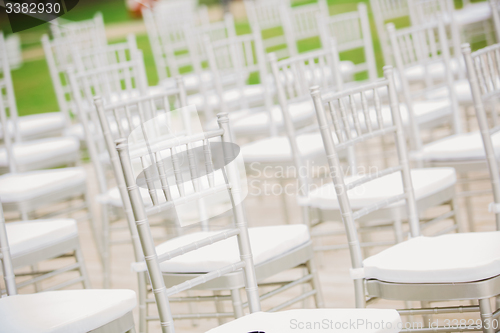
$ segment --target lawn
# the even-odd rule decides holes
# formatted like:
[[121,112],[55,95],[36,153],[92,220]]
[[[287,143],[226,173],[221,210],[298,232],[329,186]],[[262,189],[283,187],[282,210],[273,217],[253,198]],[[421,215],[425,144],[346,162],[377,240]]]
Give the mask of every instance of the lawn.
[[[23,63],[22,67],[12,72],[19,114],[23,115],[30,114],[56,111],[58,107],[45,59],[39,59]],[[96,11],[101,11],[106,25],[129,22],[135,20],[128,15],[123,0],[103,0],[94,2],[79,3],[76,8],[62,17],[66,19],[76,21],[91,18]],[[146,34],[137,36],[138,47],[143,50],[149,84],[153,85],[157,84],[158,79],[152,53]],[[20,33],[23,44],[23,50],[40,47],[40,39],[43,34],[48,32],[48,23]],[[356,10],[358,0],[329,0],[331,14],[347,12]],[[383,62],[375,26],[370,12],[370,17],[373,38],[378,67],[381,69]],[[320,46],[318,38],[305,41],[301,41],[298,45],[300,53]],[[236,21],[237,34],[248,34],[251,30],[247,21]],[[341,53],[341,58],[359,62],[363,57],[362,52]],[[404,26],[408,24],[408,20],[403,20],[395,23],[399,26]],[[302,0],[300,4],[315,1],[313,0]],[[209,5],[214,2],[213,0],[206,1]],[[114,40],[109,42],[120,42],[120,40]],[[361,0],[367,4],[368,0]]]

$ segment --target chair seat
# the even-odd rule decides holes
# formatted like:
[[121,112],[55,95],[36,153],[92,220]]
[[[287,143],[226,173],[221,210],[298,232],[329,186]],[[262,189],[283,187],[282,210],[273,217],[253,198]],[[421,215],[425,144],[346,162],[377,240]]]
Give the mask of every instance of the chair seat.
[[10,249],[11,254],[13,258],[48,247],[61,242],[78,236],[77,222],[73,219],[45,219],[47,220],[26,221],[7,223],[6,226]]
[[[60,138],[49,138],[32,141],[16,143],[13,147],[13,152],[17,165],[20,166],[50,160],[56,160],[66,156],[78,153],[80,145],[77,139],[69,137],[62,137]],[[5,148],[0,148],[0,166],[8,167],[9,163],[7,156],[7,152]],[[57,166],[61,164],[57,164],[52,166]]]
[[[401,173],[397,172],[368,182],[347,192],[349,196],[352,209],[357,210],[380,201],[403,193],[403,187]],[[411,173],[414,190],[417,201],[423,198],[427,197],[455,184],[456,180],[455,170],[452,168],[429,168],[427,169],[412,169]],[[326,210],[339,210],[339,205],[335,189],[331,182],[309,193],[308,201],[308,205],[314,207]],[[362,176],[351,176],[345,178],[345,183],[347,184],[360,178]],[[404,205],[404,201],[400,201],[393,204],[389,207],[399,206]]]
[[[486,158],[483,144],[481,137],[480,132],[476,131],[467,133],[452,135],[425,145],[421,151],[411,153],[410,157],[415,160],[432,161],[453,161],[476,160],[483,160]],[[500,132],[492,134],[492,140],[495,150],[500,151]]]
[[[242,146],[241,150],[245,163],[261,162],[264,163],[292,163],[293,161],[291,149],[288,137],[284,136],[278,136],[261,139]],[[320,133],[310,133],[297,136],[297,143],[299,151],[304,160],[316,160],[324,155],[324,148],[322,139]]]
[[466,233],[450,234],[434,237],[428,237],[420,236],[398,244],[364,260],[363,264],[365,277],[389,282],[402,283],[459,283],[483,280],[500,275],[500,232],[479,232],[475,233]]
[[[445,67],[443,62],[439,62],[426,66],[422,65],[418,65],[412,66],[404,70],[405,75],[408,81],[411,82],[420,81],[424,80],[426,76],[430,76],[434,80],[443,80],[445,77]],[[457,73],[460,69],[460,63],[456,58],[452,58],[449,63],[450,68],[453,73]]]
[[[468,104],[473,103],[472,94],[468,80],[458,80],[454,82],[455,93],[458,101],[458,103]],[[437,89],[433,91],[428,93],[426,97],[430,99],[441,99],[448,98],[449,92],[448,94],[448,90],[445,86],[444,88]]]
[[[263,111],[252,112],[251,110],[241,110],[237,111],[234,111],[229,114],[231,120],[232,130],[239,135],[248,135],[262,133],[269,133],[270,123],[269,115],[268,111],[263,110]],[[289,113],[294,124],[306,123],[314,116],[314,106],[310,100],[299,102],[289,104]],[[283,118],[281,108],[279,105],[274,105],[271,110],[273,120],[279,130],[283,128]]]
[[[219,269],[223,267],[239,261],[240,259],[238,250],[237,240],[234,236],[230,238],[213,244],[161,263],[160,267],[163,273],[203,273]],[[253,255],[254,263],[258,265],[272,259],[277,256],[285,253],[309,241],[310,238],[307,226],[300,224],[296,225],[290,225],[272,226],[249,228],[249,236]],[[157,246],[156,250],[159,255],[166,252],[211,236],[221,232],[222,231],[211,231],[209,232],[198,232],[178,237],[167,241]],[[141,266],[145,268],[145,264],[141,263]]]
[[487,0],[483,2],[471,3],[463,8],[455,11],[455,16],[457,24],[462,25],[466,25],[484,21],[488,20],[491,16],[491,8]]
[[283,333],[308,332],[314,333],[325,332],[345,332],[376,333],[395,333],[400,331],[402,327],[401,318],[396,310],[386,309],[297,309],[271,313],[265,312],[258,312],[247,315],[208,331],[207,333],[237,333],[250,332]]
[[2,320],[0,327],[0,333],[84,333],[94,330],[123,316],[134,309],[136,305],[136,293],[131,290],[92,290],[76,290],[54,291],[24,295],[15,295],[0,299],[0,316]]
[[80,185],[85,185],[86,175],[84,168],[78,167],[73,168],[68,168],[48,170],[40,170],[21,173],[11,173],[0,176],[0,200],[4,203],[21,202],[52,193],[53,192]]
[[[46,134],[50,135],[62,131],[66,123],[65,117],[62,112],[46,112],[48,113],[43,113],[18,117],[18,127],[21,137],[26,138],[41,137]],[[13,122],[9,120],[8,126],[11,136],[14,131]],[[3,129],[0,128],[0,139],[3,139]]]
[[[250,102],[263,100],[264,94],[264,87],[259,84],[255,85],[247,85],[243,88],[243,92],[237,88],[224,90],[224,94],[223,98],[227,104],[238,103],[243,98]],[[200,110],[205,109],[207,104],[214,108],[219,107],[220,103],[218,94],[214,91],[207,92],[207,102],[202,94],[194,94],[188,96],[188,104],[190,105],[194,104]]]

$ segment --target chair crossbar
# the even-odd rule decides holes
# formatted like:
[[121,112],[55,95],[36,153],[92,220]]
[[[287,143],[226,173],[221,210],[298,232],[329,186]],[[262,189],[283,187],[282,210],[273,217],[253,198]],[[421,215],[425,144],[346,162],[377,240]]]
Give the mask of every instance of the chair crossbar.
[[365,84],[361,87],[354,88],[342,91],[338,93],[333,93],[333,94],[329,92],[322,95],[324,101],[327,102],[341,99],[350,95],[361,94],[359,93],[365,92],[379,88],[388,86],[388,80],[383,79],[373,82]]
[[231,229],[203,239],[176,249],[162,254],[158,256],[159,263],[160,262],[166,261],[190,252],[226,239],[239,234],[239,229]]
[[176,205],[180,205],[194,200],[198,200],[211,195],[227,190],[231,186],[228,184],[223,184],[216,186],[185,196],[179,198],[173,199],[169,201],[146,208],[147,215],[154,215],[171,208]]
[[240,261],[235,263],[228,265],[222,268],[202,275],[182,283],[170,288],[168,288],[166,292],[167,296],[171,296],[186,290],[191,289],[197,286],[205,283],[220,277],[227,274],[234,272],[240,269],[245,267],[245,261]]
[[131,149],[130,156],[133,159],[142,157],[147,155],[150,153],[154,153],[169,149],[173,147],[189,144],[194,142],[207,140],[213,138],[221,136],[225,132],[221,129],[217,129],[215,130],[209,131],[202,133],[194,134],[187,136],[177,136],[173,139],[164,141],[164,142],[161,141],[156,144],[149,145],[149,147],[140,148],[136,149]]
[[405,193],[398,195],[382,200],[379,201],[371,205],[359,210],[355,212],[353,212],[353,217],[355,220],[360,218],[361,217],[373,212],[381,209],[394,203],[404,199],[407,199],[408,195]]

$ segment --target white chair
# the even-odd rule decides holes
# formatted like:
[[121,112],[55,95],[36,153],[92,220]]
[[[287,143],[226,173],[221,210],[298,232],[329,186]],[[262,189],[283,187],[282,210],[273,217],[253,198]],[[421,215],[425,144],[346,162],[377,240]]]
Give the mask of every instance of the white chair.
[[[42,128],[45,120],[55,119],[51,117],[44,117],[44,113],[35,119],[31,119],[27,122],[22,120],[34,117],[18,117],[12,82],[8,65],[4,60],[2,74],[0,77],[0,90],[6,94],[0,94],[0,98],[4,99],[4,106],[0,111],[3,115],[0,117],[2,125],[2,133],[10,133],[12,137],[8,139],[4,138],[5,143],[4,147],[0,148],[0,175],[9,172],[10,166],[10,162],[7,151],[10,150],[16,160],[16,170],[19,172],[65,166],[74,166],[79,160],[79,141],[72,138],[57,137],[53,138],[46,138],[35,140],[24,141],[23,134],[30,136]],[[26,129],[30,122],[33,127],[34,132],[27,133]],[[3,54],[0,58],[6,59],[6,55],[0,45],[0,49]],[[0,44],[2,43],[1,36],[0,37]],[[49,134],[45,131],[44,135]]]
[[[135,293],[130,290],[80,290],[48,291],[41,293],[22,295],[17,295],[13,263],[17,259],[11,256],[9,243],[12,239],[10,234],[6,229],[2,208],[0,203],[0,250],[3,275],[7,290],[7,297],[0,298],[0,316],[2,320],[0,332],[5,333],[13,333],[42,332],[53,333],[66,332],[81,333],[94,332],[98,333],[111,332],[121,333],[126,332],[131,333],[135,332],[132,311],[136,305]],[[39,221],[41,225],[46,222]]]
[[[0,30],[0,83],[3,87],[2,92],[5,107],[9,109],[10,118],[9,125],[9,135],[19,141],[24,138],[25,139],[42,138],[61,134],[67,122],[65,114],[60,112],[49,112],[24,116],[19,116],[16,103],[12,81],[9,62],[7,61],[8,55],[5,53],[6,49],[3,33]],[[0,139],[4,140],[3,128],[0,132]]]
[[[145,182],[137,192],[140,196],[131,198],[135,214],[139,208],[148,215],[157,214],[168,214],[178,226],[194,222],[201,222],[202,232],[186,233],[156,246],[156,250],[161,257],[167,259],[175,248],[184,246],[194,241],[203,244],[206,237],[216,240],[220,235],[220,227],[210,231],[203,231],[205,222],[230,209],[233,198],[236,206],[238,223],[243,223],[241,205],[244,195],[234,183],[232,191],[237,194],[228,196],[226,183],[222,174],[220,162],[225,160],[221,154],[221,145],[217,140],[222,133],[221,129],[203,133],[199,120],[193,119],[184,127],[168,112],[138,126],[128,137],[139,138],[143,133],[147,133],[146,142],[140,147],[131,144],[132,149],[130,155],[139,154],[141,159],[134,158],[134,175],[145,170],[146,177]],[[256,250],[257,282],[267,285],[266,280],[281,272],[300,267],[307,267],[307,274],[294,281],[273,281],[273,290],[263,295],[263,300],[299,284],[312,285],[304,293],[276,306],[275,310],[288,306],[309,297],[314,297],[318,307],[322,307],[322,297],[314,265],[307,228],[304,224],[292,226],[274,226],[250,229],[250,242]],[[225,242],[161,264],[161,273],[165,282],[169,287],[179,283],[188,286],[190,278],[198,276],[197,280],[202,281],[206,278],[201,274],[231,263],[239,256],[226,249],[233,243],[229,240]],[[223,312],[218,308],[216,313],[197,313],[177,315],[177,319],[212,318],[241,317],[244,306],[240,299],[240,289],[244,287],[244,275],[240,272],[226,276],[194,289],[214,291],[230,291],[231,295],[219,299],[233,302],[232,312]],[[163,187],[155,189],[150,181],[148,155],[143,157],[144,147],[150,147],[154,158],[159,158],[160,154],[169,154],[169,148],[176,157],[176,152],[183,152],[187,144],[192,148],[197,147],[197,157],[206,156],[200,169],[189,149],[187,155],[172,159],[174,164],[173,175],[170,162],[157,160]],[[112,115],[118,119],[123,107],[152,103],[155,96],[139,98],[126,104],[111,104],[103,106],[102,101],[95,101],[101,121]],[[192,106],[178,110],[180,116],[187,117],[192,111]],[[212,266],[212,261],[205,258],[222,253],[228,257],[218,259]],[[126,183],[129,189],[131,178],[131,169],[124,170]],[[177,213],[162,209],[175,203]],[[217,301],[219,296],[198,298],[210,302]],[[170,131],[170,137],[156,134],[161,129]],[[137,271],[146,271],[145,265],[140,263],[134,266]],[[189,301],[193,298],[180,296],[175,298],[179,302]],[[113,138],[107,134],[107,146],[114,144]],[[262,247],[260,242],[267,237],[272,240]],[[169,169],[168,174],[164,177],[162,162]],[[172,286],[172,291],[184,291]],[[128,157],[122,159],[122,165],[127,162]],[[234,180],[234,169],[229,177]],[[174,147],[163,146],[170,145],[173,140]],[[146,263],[150,258],[145,254]],[[156,151],[156,147],[161,147],[160,151]],[[213,137],[214,143],[208,140]],[[246,183],[241,190],[245,191]],[[193,200],[197,198],[205,198],[201,200]]]
[[[464,132],[459,106],[465,100],[471,100],[470,86],[467,85],[467,80],[461,81],[454,80],[450,63],[450,52],[458,52],[449,46],[444,22],[435,22],[426,25],[404,29],[396,30],[390,25],[388,27],[395,60],[401,84],[403,98],[407,108],[407,114],[410,119],[408,131],[412,150],[410,157],[418,165],[444,167],[454,167],[464,180],[464,190],[461,194],[466,197],[466,203],[469,231],[473,231],[474,227],[472,211],[471,195],[476,195],[483,192],[469,192],[471,178],[467,175],[472,171],[485,170],[485,156],[479,132]],[[428,114],[436,125],[441,121],[451,121],[453,134],[427,143],[423,143],[421,130],[425,125],[415,118],[421,112],[415,105],[421,101],[435,104],[433,113],[420,109]],[[426,85],[421,89],[411,90],[406,75],[400,75],[409,67],[415,67],[411,64],[423,66],[426,73],[432,73],[436,65],[444,69],[444,82],[435,78],[431,75],[427,75]]]
[[[311,88],[311,94],[313,98],[333,182],[330,194],[337,198],[348,238],[352,267],[350,274],[355,283],[356,307],[362,308],[377,298],[406,301],[421,301],[424,308],[419,309],[399,310],[402,315],[421,315],[445,313],[462,313],[465,307],[427,308],[428,302],[439,301],[479,300],[479,306],[468,306],[466,311],[480,312],[482,323],[474,328],[486,332],[495,332],[491,323],[498,311],[493,316],[489,298],[497,296],[500,292],[499,284],[500,272],[498,268],[500,232],[480,233],[462,233],[429,237],[421,236],[417,201],[418,193],[413,189],[418,185],[413,178],[414,173],[409,168],[404,130],[399,109],[392,68],[385,67],[383,80],[357,88],[332,94],[323,99],[318,88]],[[356,223],[363,217],[373,216],[395,205],[399,205],[408,217],[411,238],[370,257],[363,259]],[[344,177],[337,152],[351,146],[363,143],[382,136],[393,137],[397,148],[397,165],[371,173],[354,181],[349,181]],[[353,99],[355,95],[363,94],[381,88],[387,89],[394,122],[391,126],[385,126],[380,122],[370,129],[351,131],[349,126],[343,127],[338,124],[338,119],[346,119],[342,114],[348,114],[347,122],[357,118],[356,111],[346,108],[338,109],[345,99]],[[367,188],[367,183],[376,180],[380,181],[379,189],[383,189],[386,183],[382,180],[394,174],[400,183],[398,190],[375,202],[358,204],[353,196],[356,188],[362,190]],[[338,142],[334,141],[325,107],[333,119],[334,127]]]
[[[155,138],[153,128],[161,124],[158,118],[142,125],[147,132],[137,133],[129,138],[130,146],[125,139],[117,141],[117,147],[135,217],[141,243],[145,256],[145,265],[149,273],[161,324],[162,332],[175,332],[173,319],[181,317],[172,313],[170,303],[172,296],[182,291],[199,288],[234,288],[234,280],[237,276],[239,288],[245,287],[250,315],[244,316],[241,297],[239,289],[233,289],[232,298],[238,319],[209,332],[228,332],[269,329],[283,326],[277,321],[297,315],[302,319],[311,314],[310,310],[298,310],[281,312],[274,314],[261,313],[260,299],[258,291],[258,282],[262,275],[263,266],[269,265],[266,270],[283,268],[278,259],[271,259],[274,251],[262,249],[269,246],[276,248],[274,244],[279,244],[283,251],[284,240],[291,237],[293,226],[268,227],[248,229],[241,202],[244,198],[246,185],[241,182],[237,161],[240,157],[236,155],[232,142],[227,114],[218,114],[220,128],[209,132],[200,132],[190,136],[176,137],[151,145],[148,141]],[[208,200],[218,194],[229,196],[232,204],[228,207],[233,213],[234,222],[223,230],[207,233],[198,233],[182,236],[155,248],[147,216],[147,211],[153,209],[159,212],[165,212],[170,209],[175,209],[180,217],[184,215],[181,211],[183,205],[195,202],[201,198]],[[134,158],[140,156],[149,160],[144,166],[152,164],[144,180],[148,186],[154,206],[145,207],[136,178],[137,170],[133,169],[131,162]],[[214,168],[211,154],[203,154],[198,162],[189,155],[194,154],[195,146],[215,152],[227,162]],[[345,315],[349,318],[362,318],[375,313],[340,310],[320,310],[315,314]],[[142,145],[151,149],[149,154],[135,154],[132,147],[138,142],[130,138],[143,138]],[[192,274],[164,274],[167,267],[173,268],[178,264],[190,269]],[[394,311],[377,313],[389,322],[398,328],[399,317]],[[182,167],[175,158],[162,160],[163,156],[174,156],[179,148],[186,152],[188,163],[185,159]],[[154,184],[155,171],[161,178],[161,190]],[[270,237],[274,240],[268,243],[254,237],[261,232],[261,237]],[[287,302],[274,308],[271,313],[293,303]],[[223,181],[218,181],[218,174],[225,174]],[[319,295],[314,291],[310,291],[307,295]],[[175,181],[177,185],[170,186],[169,181]],[[269,259],[262,261],[264,252]],[[201,162],[202,168],[198,168],[197,164]],[[305,279],[312,279],[311,273]],[[201,176],[193,178],[193,173]],[[275,235],[272,229],[279,230]],[[187,193],[182,192],[185,185]],[[285,257],[289,255],[289,251],[284,253]],[[206,167],[206,172],[199,173]],[[218,144],[218,149],[212,150]]]
[[[92,19],[84,20],[75,22],[60,18],[50,21],[49,27],[54,40],[72,40],[76,42],[81,49],[86,49],[95,48],[99,46],[103,46],[107,44],[104,22],[102,14],[103,13],[97,12]],[[59,51],[63,52],[60,48]],[[57,56],[63,56],[61,54]]]
[[[499,54],[500,44],[496,44],[477,51],[471,54],[471,49],[469,44],[463,44],[462,51],[464,55],[476,113],[488,167],[493,191],[493,198],[494,202],[489,205],[489,211],[495,213],[497,231],[500,230],[500,177],[497,156],[497,152],[499,148],[498,141],[498,134],[499,127],[496,106],[496,100],[499,95],[499,67],[495,62],[500,59]],[[489,118],[486,112],[487,107],[491,109],[491,115]]]
[[23,62],[21,46],[21,40],[18,34],[12,34],[5,38],[5,45],[7,53],[7,56],[9,60],[10,68],[14,70],[19,68],[22,66]]

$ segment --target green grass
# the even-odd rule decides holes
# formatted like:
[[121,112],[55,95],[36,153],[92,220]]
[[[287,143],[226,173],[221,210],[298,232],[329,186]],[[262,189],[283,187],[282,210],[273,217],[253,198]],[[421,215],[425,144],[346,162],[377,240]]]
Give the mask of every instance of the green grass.
[[[58,106],[45,59],[41,59],[24,63],[22,67],[12,72],[18,108],[20,115],[57,111]],[[128,15],[124,0],[101,0],[99,1],[80,1],[76,8],[63,16],[65,19],[78,21],[91,18],[98,11],[102,12],[106,25],[117,23],[129,22],[135,20]],[[158,83],[158,78],[151,49],[147,35],[138,35],[137,39],[138,47],[143,50],[144,57],[149,84],[154,85]],[[40,47],[40,41],[41,35],[48,32],[48,23],[20,33],[24,49]],[[337,14],[356,10],[359,0],[329,0],[330,14]],[[382,54],[371,12],[369,12],[376,59],[380,74],[383,63]],[[299,52],[303,52],[321,47],[318,37],[301,41],[298,44]],[[364,61],[364,56],[361,49],[348,52],[344,52],[340,56],[342,60],[350,60],[356,63]],[[236,21],[236,29],[238,34],[246,34],[252,32],[247,21]],[[393,22],[399,27],[403,27],[409,24],[409,19],[404,19]],[[294,5],[315,2],[315,0],[295,0]],[[271,35],[277,35],[282,34],[281,28],[266,32]],[[252,83],[256,82],[257,76],[251,76]],[[355,79],[363,79],[367,76],[362,74]],[[214,1],[208,0],[204,2],[211,5]],[[370,0],[360,0],[368,4]]]

